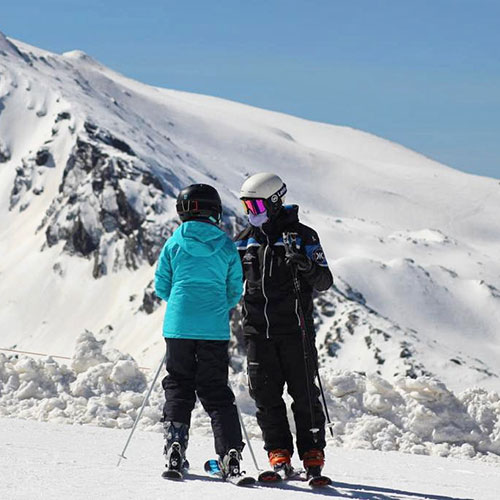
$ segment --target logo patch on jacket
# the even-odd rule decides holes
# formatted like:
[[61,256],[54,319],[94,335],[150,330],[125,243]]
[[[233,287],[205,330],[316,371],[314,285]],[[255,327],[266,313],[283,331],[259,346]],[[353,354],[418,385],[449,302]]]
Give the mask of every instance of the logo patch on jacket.
[[256,257],[254,254],[249,253],[245,253],[245,254],[242,260],[244,264],[245,263],[249,263],[253,260],[257,258]]
[[323,250],[319,245],[312,253],[312,260],[318,264],[321,265],[325,265],[327,264],[326,257]]

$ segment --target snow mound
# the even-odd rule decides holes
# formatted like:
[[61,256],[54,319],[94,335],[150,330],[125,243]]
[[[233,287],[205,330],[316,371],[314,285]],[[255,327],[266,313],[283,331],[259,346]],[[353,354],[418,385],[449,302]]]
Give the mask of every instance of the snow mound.
[[[327,436],[330,444],[343,448],[406,452],[407,453],[480,459],[500,463],[500,395],[481,389],[470,389],[458,395],[453,394],[442,382],[429,377],[408,378],[402,377],[392,384],[378,375],[366,376],[351,372],[324,371],[322,377],[333,427],[333,437]],[[92,424],[106,427],[127,428],[132,427],[150,382],[132,358],[117,351],[108,349],[89,332],[84,332],[79,338],[69,367],[50,358],[36,360],[26,356],[0,355],[0,416],[16,417],[62,423]],[[260,439],[260,432],[255,419],[255,408],[247,390],[246,378],[243,372],[231,374],[231,382],[250,437]],[[140,423],[142,429],[161,431],[160,417],[163,400],[161,384],[157,384]],[[193,413],[193,434],[209,435],[211,431],[209,419],[198,403]]]
[[393,384],[376,375],[366,376],[345,372],[325,376],[326,390],[330,398],[329,409],[334,424],[333,429],[335,443],[341,447],[390,451],[399,451],[417,454],[472,458],[488,457],[500,462],[500,396],[496,393],[478,389],[469,389],[457,395],[448,390],[444,384],[434,378],[422,376],[415,379],[402,377]]
[[[103,341],[97,341],[91,333],[85,332],[78,339],[71,366],[60,365],[50,357],[36,360],[26,356],[6,356],[0,353],[0,415],[59,422],[74,423],[93,423],[101,426],[125,428],[129,427],[135,417],[135,412],[142,404],[143,394],[147,387],[146,378],[133,359],[114,350],[103,352]],[[159,421],[159,410],[150,414],[146,413],[144,425],[153,426]]]

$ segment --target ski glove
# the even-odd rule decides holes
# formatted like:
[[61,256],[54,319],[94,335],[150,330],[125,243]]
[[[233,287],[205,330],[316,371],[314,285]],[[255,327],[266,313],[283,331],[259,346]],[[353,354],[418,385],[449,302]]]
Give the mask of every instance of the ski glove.
[[302,254],[295,250],[289,249],[285,256],[285,261],[287,265],[292,266],[296,266],[297,270],[308,273],[307,272],[311,271],[313,266],[313,262],[306,256]]

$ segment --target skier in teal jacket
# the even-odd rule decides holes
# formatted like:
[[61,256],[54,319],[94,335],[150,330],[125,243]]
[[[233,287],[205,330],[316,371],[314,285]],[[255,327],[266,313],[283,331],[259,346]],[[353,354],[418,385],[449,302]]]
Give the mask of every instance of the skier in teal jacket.
[[240,258],[235,245],[225,232],[214,224],[189,219],[181,225],[167,241],[161,253],[155,277],[156,294],[168,303],[163,328],[164,337],[205,340],[229,340],[230,335],[228,311],[239,302],[242,292],[242,271]]
[[177,201],[177,211],[183,223],[166,242],[160,255],[155,276],[156,294],[168,303],[162,331],[167,345],[166,376],[162,383],[165,393],[165,403],[163,411],[165,442],[166,470],[162,476],[166,478],[180,478],[186,466],[185,454],[187,446],[191,415],[197,396],[211,419],[216,451],[223,473],[228,476],[239,476],[241,455],[243,445],[234,394],[228,385],[229,312],[238,302],[242,293],[242,270],[240,258],[233,242],[218,226],[221,220],[222,210],[220,197],[213,187],[202,184],[194,184],[180,191]]

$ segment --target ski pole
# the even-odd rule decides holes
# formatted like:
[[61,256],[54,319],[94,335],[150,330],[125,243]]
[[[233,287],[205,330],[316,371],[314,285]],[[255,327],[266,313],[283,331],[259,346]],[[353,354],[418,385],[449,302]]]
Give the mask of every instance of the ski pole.
[[[295,269],[295,281],[296,279],[295,288],[296,292],[301,323],[306,339],[308,340],[311,353],[314,354],[313,343],[312,336],[307,332],[301,299],[299,294],[300,290],[300,286],[298,281],[297,272]],[[316,376],[317,377],[323,404],[328,424],[327,427],[329,428],[331,436],[334,436],[332,428],[333,425],[330,418],[325,395],[322,382],[319,371],[319,364],[316,356],[312,355],[314,359],[315,368]]]
[[[306,381],[306,387],[309,405],[309,408],[311,420],[311,428],[310,430],[313,436],[314,441],[317,442],[317,435],[319,431],[315,424],[316,420],[315,419],[312,401],[311,388],[311,382],[309,372],[310,363],[308,353],[309,349],[307,343],[307,332],[304,326],[304,319],[302,314],[299,315],[300,323],[302,334],[302,342],[304,357],[304,362]],[[292,271],[294,286],[298,285],[298,279],[296,267],[292,265]],[[300,304],[299,306],[299,313],[300,311]],[[312,356],[313,352],[310,353]]]
[[155,376],[151,384],[147,394],[144,399],[143,403],[139,412],[136,418],[130,434],[121,454],[119,456],[119,460],[117,464],[117,468],[120,464],[122,459],[126,459],[125,452],[131,440],[144,409],[147,403],[158,378],[162,367],[166,362],[167,353],[166,352],[158,368]]
[[[235,405],[237,410],[238,416],[243,432],[245,438],[249,448],[256,470],[258,471],[262,470],[259,467],[247,432],[243,419],[240,409],[237,403],[236,402],[236,397],[235,400]],[[230,388],[233,393],[234,395],[234,392],[230,382],[228,378],[228,384]]]
[[[317,356],[314,356],[314,351],[313,336],[309,334],[305,321],[302,302],[300,294],[300,284],[296,267],[292,265],[292,272],[294,289],[297,301],[299,314],[300,324],[303,336],[306,338],[309,344],[309,349],[313,358],[314,358],[315,372],[320,390],[323,405],[328,424],[327,425],[330,431],[331,436],[334,437],[332,428],[334,424],[331,421],[329,414],[319,370],[319,365]],[[286,248],[292,244],[291,240],[296,244],[296,233],[283,233],[283,240]]]

